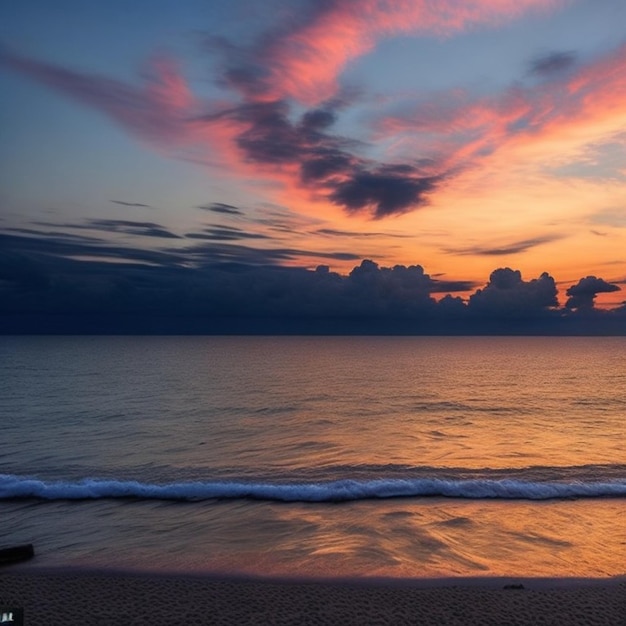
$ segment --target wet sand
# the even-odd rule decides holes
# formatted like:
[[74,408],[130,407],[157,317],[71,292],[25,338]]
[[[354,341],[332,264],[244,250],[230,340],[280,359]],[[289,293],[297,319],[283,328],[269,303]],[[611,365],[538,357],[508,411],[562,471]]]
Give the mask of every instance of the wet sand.
[[190,626],[208,624],[241,626],[247,624],[305,625],[309,624],[384,625],[418,624],[422,626],[437,625],[504,625],[623,626],[626,622],[626,578],[598,579],[481,579],[312,581],[240,578],[191,575],[16,567],[0,569],[0,609],[23,608],[25,626],[75,626],[104,625],[108,626],[171,625]]

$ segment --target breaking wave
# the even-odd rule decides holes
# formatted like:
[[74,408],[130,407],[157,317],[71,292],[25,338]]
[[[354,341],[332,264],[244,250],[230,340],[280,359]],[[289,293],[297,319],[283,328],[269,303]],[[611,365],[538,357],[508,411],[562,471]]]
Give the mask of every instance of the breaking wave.
[[542,482],[511,479],[498,479],[386,478],[363,480],[348,479],[322,482],[280,483],[245,481],[198,481],[157,484],[124,480],[87,478],[76,481],[44,481],[33,478],[11,475],[0,475],[0,499],[24,499],[65,500],[114,499],[126,498],[177,501],[195,501],[219,499],[248,499],[289,502],[336,502],[403,497],[430,497],[435,496],[470,499],[520,499],[537,500],[574,498],[626,497],[626,478],[602,482]]

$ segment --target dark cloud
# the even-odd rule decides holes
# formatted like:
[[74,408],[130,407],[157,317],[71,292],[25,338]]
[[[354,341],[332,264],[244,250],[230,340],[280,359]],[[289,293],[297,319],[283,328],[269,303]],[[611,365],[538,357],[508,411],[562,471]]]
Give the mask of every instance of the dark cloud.
[[90,237],[84,237],[62,233],[57,235],[47,234],[40,234],[29,236],[18,236],[0,232],[0,248],[9,251],[13,254],[24,255],[31,259],[45,259],[44,265],[73,258],[93,258],[110,259],[120,263],[131,263],[148,264],[158,266],[176,266],[185,262],[184,256],[174,251],[150,250],[109,244],[103,240]]
[[[428,194],[434,191],[446,176],[431,163],[426,167],[418,154],[413,162],[392,165],[365,158],[359,154],[364,144],[332,133],[338,111],[346,105],[346,99],[339,97],[297,115],[289,100],[269,97],[265,80],[270,64],[276,78],[281,63],[273,56],[275,35],[267,35],[246,53],[236,46],[219,39],[212,43],[224,56],[224,72],[222,77],[230,87],[238,89],[244,98],[237,104],[196,117],[190,111],[199,109],[199,104],[189,99],[169,97],[163,87],[182,79],[174,63],[164,58],[157,60],[145,75],[143,85],[134,87],[115,80],[78,72],[6,51],[0,51],[0,62],[21,73],[105,114],[135,135],[179,156],[190,155],[197,135],[194,131],[198,124],[220,124],[231,122],[238,130],[233,140],[243,161],[283,171],[285,165],[293,166],[300,186],[328,199],[348,213],[365,212],[377,219],[425,207]],[[302,25],[332,9],[330,3],[322,2],[306,11],[297,12]],[[129,207],[149,207],[140,203],[112,200],[116,204]],[[212,204],[208,210],[228,213],[228,205]],[[287,32],[295,32],[299,28],[290,23],[281,27]]]
[[21,294],[41,291],[47,289],[49,282],[49,275],[41,265],[33,261],[28,254],[22,251],[13,251],[7,246],[3,246],[0,250],[0,293],[9,298],[14,294]]
[[[0,233],[0,333],[210,333],[475,334],[513,333],[540,334],[625,333],[626,307],[585,316],[574,308],[557,309],[555,283],[547,273],[527,282],[519,272],[505,267],[493,272],[487,285],[473,294],[468,303],[447,293],[438,303],[431,295],[436,293],[468,291],[470,282],[434,280],[420,265],[383,267],[370,260],[361,261],[348,275],[337,274],[324,264],[313,270],[283,265],[303,256],[303,251],[277,248],[264,250],[227,242],[215,242],[179,250],[143,251],[72,239]],[[604,290],[616,290],[608,282],[587,278],[567,292],[572,297],[586,297]],[[309,252],[310,258],[345,259],[355,255]]]
[[564,72],[570,69],[576,64],[577,58],[577,54],[573,51],[554,51],[535,58],[530,64],[529,70],[532,74],[551,77],[555,74]]
[[233,215],[245,215],[239,208],[232,205],[221,203],[210,203],[212,204],[202,205],[197,207],[198,209],[210,211],[222,214]]
[[245,239],[272,239],[265,234],[245,231],[239,228],[230,226],[212,226],[214,227],[205,228],[202,232],[196,233],[189,233],[185,234],[186,238],[194,239],[227,241]]
[[[313,189],[318,193],[325,193],[329,200],[349,213],[367,212],[377,219],[404,213],[425,206],[428,202],[428,194],[434,191],[445,179],[445,174],[425,175],[422,166],[407,163],[385,164],[366,159],[355,154],[360,143],[324,132],[334,123],[335,115],[332,110],[314,109],[304,113],[298,123],[290,119],[290,106],[284,99],[275,101],[251,102],[202,117],[198,121],[209,125],[225,119],[231,119],[245,126],[235,140],[246,161],[269,166],[296,165],[299,170],[299,182],[303,187]],[[429,163],[429,172],[434,167]]]
[[334,111],[322,109],[311,109],[302,116],[301,124],[303,128],[316,131],[328,128],[334,124],[336,120],[336,115]]
[[271,163],[275,164],[297,162],[306,147],[307,140],[289,120],[287,116],[289,111],[287,103],[283,101],[255,103],[245,105],[233,112],[235,118],[248,123],[249,127],[237,137],[237,144],[246,156],[247,160],[259,163]]
[[431,293],[443,293],[448,294],[458,292],[468,292],[477,287],[479,285],[474,281],[448,280],[434,279],[431,288]]
[[180,238],[180,236],[173,233],[162,227],[162,226],[152,222],[140,222],[128,220],[102,219],[89,219],[84,226],[85,228],[140,236],[161,238],[174,239]]
[[[227,235],[221,238],[215,238],[209,243],[186,247],[183,251],[178,250],[190,261],[202,266],[208,263],[242,263],[255,266],[264,265],[279,265],[286,262],[294,262],[304,258],[319,259],[317,258],[344,261],[353,261],[361,259],[359,255],[348,252],[323,252],[300,249],[275,247],[267,248],[259,248],[229,242],[238,239]],[[199,236],[195,239],[204,239]]]
[[558,306],[557,295],[558,291],[554,280],[548,273],[543,273],[539,278],[524,282],[520,271],[507,268],[499,268],[492,273],[486,286],[482,289],[478,289],[469,299],[468,306],[471,312],[489,316],[511,316],[515,317],[544,314],[547,310]]
[[501,256],[515,254],[523,252],[540,245],[561,239],[562,235],[547,235],[515,242],[501,246],[494,247],[476,246],[465,248],[448,248],[447,252],[459,255],[466,255]]
[[[437,311],[440,317],[445,320],[451,320],[455,325],[457,324],[466,317],[467,307],[462,298],[447,294],[438,302]],[[463,326],[459,326],[458,329],[463,334]]]
[[307,160],[315,158],[342,157],[350,161],[352,155],[342,151],[361,145],[357,142],[322,132],[332,124],[335,118],[334,112],[318,110],[307,111],[301,117],[300,122],[291,121],[291,105],[285,99],[259,102],[247,102],[238,106],[203,116],[200,121],[211,122],[229,119],[239,122],[246,127],[237,137],[237,144],[248,160],[260,163],[297,163],[301,157]]
[[333,203],[344,207],[350,213],[366,210],[372,213],[373,217],[378,219],[396,214],[401,214],[424,205],[428,203],[427,197],[445,177],[441,176],[419,177],[416,172],[404,173],[394,173],[394,168],[382,166],[376,171],[364,171],[356,172],[347,180],[335,183],[333,191],[329,194],[329,198]]
[[[0,230],[0,333],[224,333],[465,334],[625,334],[626,330],[626,306],[607,311],[592,309],[595,293],[619,290],[616,284],[593,277],[584,278],[566,292],[570,299],[566,308],[558,308],[556,282],[547,274],[525,281],[520,272],[506,267],[492,272],[488,284],[471,295],[468,302],[451,294],[474,289],[473,283],[431,277],[420,265],[383,267],[371,260],[360,261],[348,275],[339,275],[324,264],[313,270],[293,266],[299,259],[359,261],[354,253],[309,251],[286,248],[259,248],[223,239],[176,249],[148,250],[134,249],[72,234],[9,232]],[[447,294],[437,302],[432,294]]]
[[[111,244],[99,239],[68,234],[43,234],[33,230],[30,236],[15,235],[0,232],[0,249],[4,250],[14,258],[36,259],[44,274],[61,267],[67,268],[70,261],[77,270],[83,268],[87,274],[98,263],[103,266],[111,266],[111,260],[118,270],[112,268],[106,271],[112,274],[123,272],[122,267],[135,267],[148,265],[169,270],[192,267],[197,268],[211,266],[280,267],[285,263],[293,263],[304,258],[334,261],[358,261],[360,256],[351,252],[333,251],[328,252],[276,247],[258,248],[238,243],[237,231],[225,228],[223,236],[215,236],[209,241],[181,248],[150,250]],[[83,266],[73,259],[84,259]]]
[[320,234],[326,236],[330,236],[358,238],[381,237],[381,236],[395,238],[408,238],[412,235],[407,235],[394,233],[374,232],[344,231],[346,230],[326,228],[321,228],[314,231],[314,234]]
[[580,279],[578,283],[567,289],[566,294],[569,297],[566,303],[567,309],[588,310],[593,309],[595,297],[599,293],[608,293],[622,290],[618,285],[607,282],[601,278],[593,276],[588,276]]
[[[153,222],[144,222],[129,220],[103,219],[87,219],[83,222],[79,223],[69,223],[55,224],[43,222],[36,222],[34,224],[52,226],[58,229],[62,228],[74,230],[87,230],[91,231],[95,230],[110,233],[120,233],[131,235],[170,239],[178,239],[182,237],[169,231],[162,226]],[[87,238],[82,235],[78,236],[67,233],[60,233],[58,230],[52,233],[55,237],[80,237],[84,242]],[[35,230],[29,230],[30,233],[37,236],[44,236],[43,232]]]
[[[101,238],[89,237],[82,235],[78,235],[71,233],[59,232],[59,230],[47,231],[43,231],[35,229],[6,227],[4,232],[15,233],[22,235],[30,235],[43,238],[51,238],[60,241],[78,241],[84,243],[105,243]],[[46,223],[42,221],[41,225],[48,226],[52,226],[58,229],[59,228],[63,227],[63,225]],[[73,227],[69,225],[66,227]]]
[[128,207],[137,207],[152,208],[150,205],[146,204],[133,202],[129,202],[117,200],[111,200],[111,202],[120,205]]
[[268,76],[268,69],[255,58],[254,50],[234,43],[222,36],[214,35],[206,35],[203,42],[206,50],[213,55],[217,55],[219,63],[218,74],[215,81],[220,87],[233,88],[239,91],[249,98],[260,95],[266,91],[266,87],[263,83]]
[[[313,2],[307,1],[297,4],[297,11],[288,11],[283,13],[281,21],[265,32],[254,41],[248,44],[235,43],[222,36],[209,35],[204,38],[204,46],[210,53],[219,55],[219,63],[217,84],[237,91],[248,98],[257,98],[261,96],[265,99],[271,94],[273,83],[280,74],[285,51],[280,50],[292,36],[326,14],[331,13],[340,0],[317,0]],[[301,38],[293,54],[302,54],[307,45]]]
[[300,163],[300,174],[302,182],[306,185],[311,185],[337,175],[342,174],[349,174],[355,164],[355,159],[349,155],[339,150],[330,148],[325,149],[319,148],[310,151],[309,157]]

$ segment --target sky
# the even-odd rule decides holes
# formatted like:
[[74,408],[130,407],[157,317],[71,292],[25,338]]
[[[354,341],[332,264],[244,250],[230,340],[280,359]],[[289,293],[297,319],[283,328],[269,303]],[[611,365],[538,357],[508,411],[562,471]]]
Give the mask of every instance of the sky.
[[251,332],[258,331],[403,332],[626,332],[626,2],[622,0],[264,0],[108,0],[2,0],[0,12],[0,332]]

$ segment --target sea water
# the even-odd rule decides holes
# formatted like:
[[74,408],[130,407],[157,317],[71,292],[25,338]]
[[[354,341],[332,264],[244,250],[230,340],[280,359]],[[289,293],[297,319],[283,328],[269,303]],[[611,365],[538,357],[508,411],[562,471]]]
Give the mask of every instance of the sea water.
[[364,576],[417,577],[478,576],[607,576],[625,573],[626,552],[626,338],[417,337],[0,337],[0,544],[34,543],[37,564],[286,576]]

